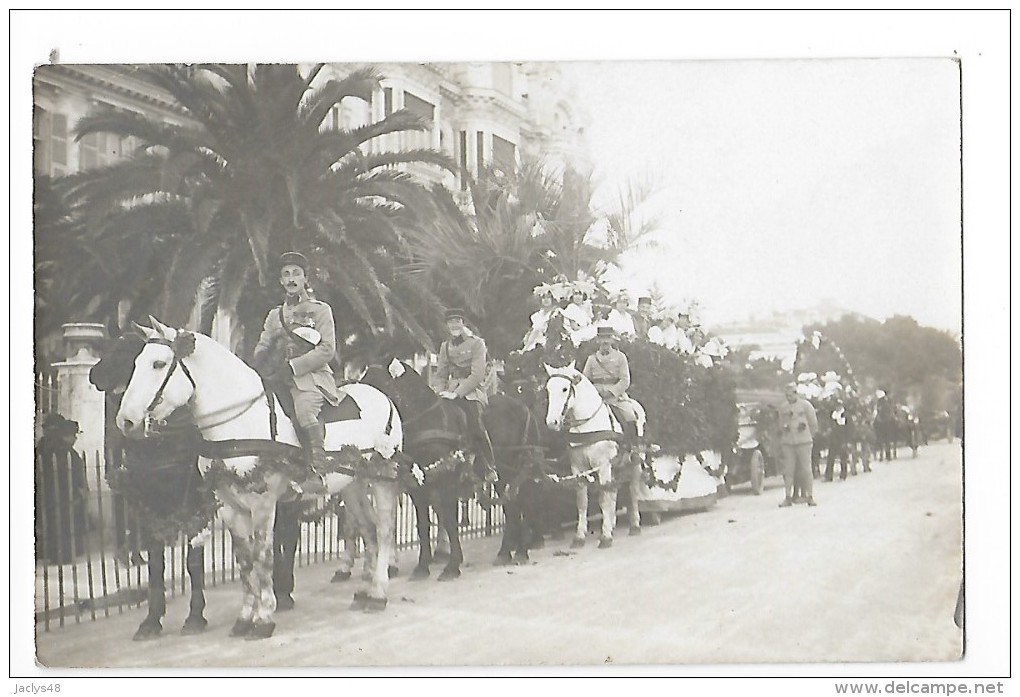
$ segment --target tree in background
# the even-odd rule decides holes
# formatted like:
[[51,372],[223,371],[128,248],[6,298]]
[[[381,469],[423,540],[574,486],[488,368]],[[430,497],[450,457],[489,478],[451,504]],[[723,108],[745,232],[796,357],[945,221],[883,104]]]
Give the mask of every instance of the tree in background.
[[838,345],[853,368],[858,381],[872,389],[882,389],[892,396],[894,400],[928,413],[945,411],[953,414],[958,409],[962,379],[962,350],[956,338],[944,331],[919,325],[912,317],[894,316],[883,322],[846,315],[836,321],[804,327],[805,336],[817,331]]
[[759,347],[753,346],[731,348],[722,365],[730,374],[737,389],[744,390],[758,390],[774,392],[782,392],[785,385],[791,381],[794,377],[791,372],[783,368],[781,359],[759,357],[752,360],[751,355]]
[[524,161],[515,173],[507,173],[490,167],[470,185],[471,213],[458,219],[456,203],[448,196],[442,222],[410,241],[410,275],[419,279],[450,305],[463,305],[472,312],[493,356],[503,357],[519,347],[529,325],[529,315],[535,308],[533,288],[561,276],[574,281],[584,276],[595,277],[623,251],[643,237],[653,224],[635,225],[631,214],[647,191],[633,185],[621,193],[619,208],[611,212],[597,211],[592,202],[594,187],[590,178],[569,169],[552,173],[542,160]]
[[440,210],[429,187],[398,168],[412,162],[448,168],[452,164],[438,152],[418,149],[383,153],[370,145],[376,138],[427,127],[416,117],[402,110],[365,126],[347,129],[330,124],[328,116],[348,98],[369,98],[381,78],[369,69],[356,70],[342,79],[317,82],[322,64],[304,70],[294,65],[160,65],[137,67],[135,76],[163,91],[182,111],[186,124],[177,125],[133,113],[111,110],[96,112],[76,124],[76,139],[107,132],[140,143],[132,158],[67,177],[58,184],[72,220],[37,225],[37,246],[46,249],[41,270],[49,278],[78,276],[86,282],[51,285],[46,314],[116,324],[116,306],[126,299],[134,319],[151,313],[180,326],[192,316],[196,302],[234,314],[241,327],[257,331],[268,308],[280,299],[274,262],[285,249],[300,249],[318,266],[317,294],[333,305],[339,338],[384,332],[402,330],[423,345],[429,343],[428,329],[419,320],[425,307],[439,304],[424,288],[410,286],[396,274],[406,240],[428,227]]

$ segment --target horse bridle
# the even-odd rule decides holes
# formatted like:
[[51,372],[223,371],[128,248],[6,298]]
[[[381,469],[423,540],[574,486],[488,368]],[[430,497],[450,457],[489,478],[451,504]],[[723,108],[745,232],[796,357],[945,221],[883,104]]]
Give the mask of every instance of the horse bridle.
[[177,367],[180,367],[190,382],[193,389],[197,389],[197,386],[187,367],[179,355],[172,341],[162,338],[154,338],[146,341],[146,344],[155,344],[167,346],[171,349],[173,357],[171,364],[160,386],[154,395],[152,400],[146,409],[147,414],[151,413],[155,408],[159,404],[163,401],[164,392]]
[[571,405],[571,401],[576,395],[575,386],[580,382],[582,375],[578,374],[574,376],[561,375],[557,374],[549,377],[546,383],[547,387],[550,381],[555,378],[566,379],[569,383],[569,390],[560,415],[560,419],[563,423],[565,429],[573,428],[584,424],[595,418],[603,408],[608,406],[605,400],[600,396],[600,404],[590,416],[580,419],[566,420],[566,414]]
[[[197,385],[182,357],[178,353],[175,342],[162,338],[154,338],[146,341],[146,344],[155,344],[167,346],[171,349],[173,356],[170,366],[160,386],[146,409],[146,431],[150,428],[150,420],[152,411],[163,401],[164,392],[175,371],[179,366],[191,384],[193,389],[197,389]],[[263,396],[269,396],[264,389],[262,392],[250,400],[233,405],[228,406],[205,415],[207,417],[231,410],[239,406],[244,407],[240,412],[222,421],[200,427],[206,429],[227,423],[241,416],[254,406]],[[271,430],[275,441],[275,411],[270,403],[270,410]]]

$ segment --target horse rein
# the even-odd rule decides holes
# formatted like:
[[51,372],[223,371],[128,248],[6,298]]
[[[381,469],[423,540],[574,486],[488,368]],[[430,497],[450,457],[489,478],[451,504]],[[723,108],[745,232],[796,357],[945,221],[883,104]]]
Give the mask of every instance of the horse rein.
[[194,390],[197,386],[187,367],[177,353],[172,342],[166,339],[160,338],[146,340],[146,344],[154,344],[163,345],[171,348],[173,358],[169,369],[160,386],[154,395],[152,400],[146,409],[146,413],[151,413],[157,405],[163,401],[164,392],[177,367],[180,366],[182,370],[190,382]]
[[[547,383],[555,378],[561,378],[566,380],[570,383],[569,390],[567,397],[564,401],[564,405],[559,418],[564,422],[564,427],[568,429],[575,428],[587,423],[596,417],[604,407],[608,408],[606,401],[600,396],[600,404],[590,416],[580,419],[566,420],[566,413],[571,407],[571,401],[576,395],[575,385],[579,382],[580,377],[575,378],[564,375],[554,375],[549,377]],[[612,413],[610,409],[610,414],[612,419]]]
[[[261,399],[265,396],[270,413],[270,424],[273,440],[276,440],[276,412],[267,391],[265,390],[249,400],[230,405],[206,414],[201,417],[195,417],[196,421],[195,426],[202,430],[226,424],[240,417],[246,413]],[[162,402],[165,390],[175,370],[179,366],[186,376],[191,384],[193,389],[197,389],[197,385],[185,363],[174,348],[174,343],[164,338],[148,339],[146,344],[157,344],[169,347],[173,353],[173,358],[169,369],[154,397],[146,409],[146,430],[151,429],[149,416],[156,406]],[[209,424],[201,425],[197,423],[197,418],[205,418],[238,408],[243,407],[241,411],[224,420]]]

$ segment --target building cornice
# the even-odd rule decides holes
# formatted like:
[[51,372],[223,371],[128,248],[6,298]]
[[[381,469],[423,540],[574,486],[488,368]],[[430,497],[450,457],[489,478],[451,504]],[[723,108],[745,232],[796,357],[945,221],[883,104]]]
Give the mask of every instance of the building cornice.
[[134,78],[127,67],[90,65],[57,65],[46,66],[46,70],[37,70],[35,78],[41,83],[47,84],[52,88],[60,89],[59,81],[49,77],[59,77],[71,84],[118,96],[181,116],[188,116],[188,112],[152,87]]

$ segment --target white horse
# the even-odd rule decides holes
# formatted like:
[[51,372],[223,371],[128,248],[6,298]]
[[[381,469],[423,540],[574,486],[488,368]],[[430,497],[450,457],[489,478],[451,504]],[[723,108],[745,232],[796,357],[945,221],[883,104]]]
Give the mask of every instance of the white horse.
[[[578,481],[576,496],[578,515],[577,528],[571,547],[584,546],[587,528],[588,500],[588,477],[597,475],[600,488],[600,504],[602,515],[602,532],[599,548],[611,547],[616,521],[617,490],[613,480],[613,466],[619,459],[623,428],[593,384],[572,364],[563,368],[545,367],[549,377],[546,386],[548,397],[547,426],[554,431],[566,430],[568,434],[570,463],[572,474]],[[640,466],[628,461],[624,465],[632,502],[628,510],[632,535],[641,529],[637,501],[638,486],[640,479]]]
[[[292,476],[272,464],[304,457],[292,422],[264,390],[260,376],[226,348],[206,336],[169,328],[150,317],[152,328],[135,325],[148,341],[135,362],[135,367],[116,418],[117,427],[128,437],[142,437],[148,423],[159,422],[180,406],[189,405],[193,419],[205,441],[199,463],[203,476],[214,476],[216,496],[222,504],[221,515],[231,533],[234,552],[240,567],[243,590],[242,607],[230,635],[257,639],[272,636],[276,603],[272,585],[273,527],[277,500],[294,495]],[[375,568],[367,587],[355,594],[355,606],[372,610],[384,609],[388,582],[387,561],[393,557],[393,530],[399,485],[389,465],[394,453],[402,448],[402,426],[395,408],[386,396],[368,385],[352,384],[343,388],[359,407],[361,417],[326,425],[326,450],[335,451],[344,446],[355,446],[367,459],[376,454],[387,460],[377,473],[331,472],[324,476],[327,492],[363,502],[364,529],[374,528]]]

